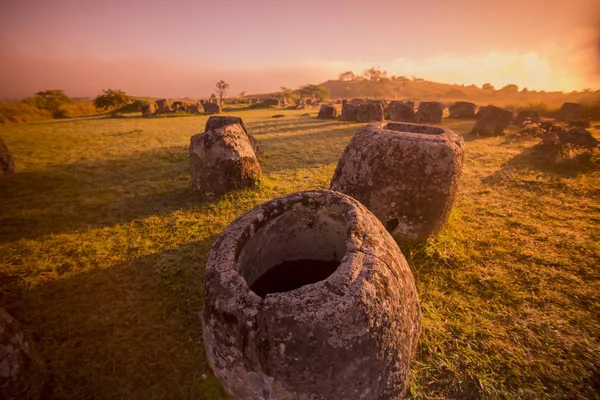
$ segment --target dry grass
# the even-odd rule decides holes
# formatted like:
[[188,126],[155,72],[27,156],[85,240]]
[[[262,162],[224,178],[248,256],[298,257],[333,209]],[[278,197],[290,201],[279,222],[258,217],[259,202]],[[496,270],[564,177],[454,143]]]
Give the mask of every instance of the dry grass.
[[[258,190],[235,192],[214,202],[201,204],[189,190],[189,136],[203,130],[206,116],[110,119],[101,117],[0,127],[0,134],[15,156],[18,174],[0,181],[0,304],[21,321],[33,337],[52,372],[53,399],[222,399],[219,386],[206,365],[201,339],[202,284],[204,263],[213,240],[236,216],[273,197],[304,189],[327,188],[339,156],[359,124],[318,120],[302,111],[255,110],[237,112],[267,151],[261,162],[266,178]],[[469,140],[460,194],[448,224],[440,233],[421,246],[402,246],[416,279],[423,309],[423,327],[419,353],[412,370],[411,396],[418,399],[463,398],[485,399],[502,398],[598,398],[600,383],[600,174],[598,165],[591,162],[560,169],[532,159],[528,150],[536,141],[509,142],[501,138]],[[445,124],[465,134],[473,122],[452,121]],[[284,113],[283,119],[270,119],[270,115]]]

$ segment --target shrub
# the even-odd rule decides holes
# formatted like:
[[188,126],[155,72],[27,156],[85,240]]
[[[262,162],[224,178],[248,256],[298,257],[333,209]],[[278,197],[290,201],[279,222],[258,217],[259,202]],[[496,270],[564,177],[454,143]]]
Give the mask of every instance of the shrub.
[[14,102],[2,101],[0,104],[0,123],[4,124],[11,123],[16,123],[40,121],[51,119],[52,115],[48,110],[40,109],[34,105],[23,102]]

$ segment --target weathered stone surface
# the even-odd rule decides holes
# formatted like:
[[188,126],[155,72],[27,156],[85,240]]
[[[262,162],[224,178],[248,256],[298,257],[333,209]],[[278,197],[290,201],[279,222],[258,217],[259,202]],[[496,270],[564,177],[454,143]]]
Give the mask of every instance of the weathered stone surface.
[[359,104],[356,104],[351,102],[347,102],[342,106],[342,110],[341,119],[344,120],[349,121],[353,121],[357,119]]
[[559,144],[563,146],[569,144],[569,145],[578,146],[586,148],[593,148],[598,146],[600,142],[596,139],[593,136],[590,132],[584,129],[580,128],[575,128],[568,130],[560,130],[557,134]]
[[[378,220],[358,201],[340,193],[322,190],[296,193],[270,201],[243,215],[233,222],[216,241],[208,257],[205,275],[205,304],[203,314],[203,336],[209,364],[231,397],[240,400],[271,399],[309,400],[336,399],[358,400],[363,399],[394,400],[402,398],[406,390],[409,364],[414,354],[420,329],[420,311],[413,276],[399,248]],[[295,287],[280,288],[277,280],[262,298],[250,289],[266,272],[287,261],[308,260],[340,263],[336,269],[322,280],[298,283]],[[299,277],[303,271],[298,268],[290,268],[288,275]]]
[[251,145],[247,134],[239,123],[220,127],[191,137],[190,153],[191,163],[191,185],[193,189],[199,192],[204,199],[211,199],[222,195],[230,191],[252,186],[259,181],[262,176],[262,171],[256,158],[255,152]]
[[401,240],[422,240],[435,232],[446,222],[456,195],[463,159],[463,137],[446,128],[418,124],[389,122],[370,124],[358,130],[342,154],[331,183],[331,189],[350,195],[362,203],[379,218],[394,237]]
[[320,108],[318,116],[318,118],[323,119],[332,119],[336,118],[337,114],[337,111],[334,105],[330,104],[322,104]]
[[424,123],[437,123],[441,122],[443,114],[445,107],[442,103],[438,102],[420,102],[419,105],[416,117],[416,121]]
[[578,103],[573,103],[567,102],[562,105],[560,109],[557,113],[555,119],[558,121],[568,121],[579,120],[583,119],[584,113],[582,105]]
[[156,107],[156,111],[158,114],[169,113],[171,110],[169,101],[165,99],[160,99],[162,100],[157,100],[155,101]]
[[384,110],[383,106],[381,102],[365,102],[358,105],[358,109],[356,115],[356,120],[360,122],[372,122],[383,121],[384,117]]
[[386,119],[394,121],[398,121],[411,122],[415,120],[414,103],[410,101],[391,101],[386,108],[387,115],[385,117]]
[[277,107],[281,106],[281,103],[279,99],[277,98],[269,98],[271,99],[266,99],[262,102],[265,104],[269,106],[273,106]]
[[529,110],[519,111],[518,113],[514,120],[514,124],[519,126],[524,124],[526,122],[536,124],[540,123],[540,118],[539,114],[535,111]]
[[43,361],[31,341],[25,335],[17,321],[4,309],[0,307],[0,398],[7,400],[38,400],[44,392],[47,375]]
[[477,107],[476,103],[460,101],[455,103],[449,107],[449,118],[464,119],[474,119]]
[[150,117],[154,111],[154,107],[153,104],[149,103],[145,103],[140,105],[141,112],[143,117]]
[[15,171],[15,167],[14,160],[3,140],[0,137],[0,175],[13,174]]
[[491,105],[480,108],[477,114],[477,120],[471,132],[480,136],[486,136],[503,135],[504,130],[508,128],[513,120],[513,112],[502,108]]
[[256,156],[260,156],[264,155],[264,148],[260,144],[255,137],[248,132],[243,122],[242,118],[233,116],[210,116],[205,126],[205,132],[219,129],[228,125],[239,124],[248,137],[251,145],[255,152]]
[[210,102],[206,102],[203,104],[203,108],[206,115],[220,114],[222,111],[221,106],[218,104]]

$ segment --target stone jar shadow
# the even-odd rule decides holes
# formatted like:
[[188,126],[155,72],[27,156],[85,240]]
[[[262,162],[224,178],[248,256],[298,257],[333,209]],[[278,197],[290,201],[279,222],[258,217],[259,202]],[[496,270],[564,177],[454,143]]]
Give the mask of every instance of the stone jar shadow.
[[[393,239],[378,220],[356,200],[341,193],[322,190],[295,193],[266,203],[241,216],[229,226],[213,245],[206,265],[203,322],[203,337],[209,364],[229,395],[236,399],[305,400],[327,399],[368,400],[402,399],[406,391],[409,365],[415,351],[420,328],[420,309],[413,276],[403,255]],[[265,284],[263,277],[273,278]]]
[[370,124],[357,131],[342,154],[332,180],[330,189],[344,193],[360,201],[385,225],[387,230],[398,240],[421,241],[440,229],[447,220],[456,196],[463,160],[464,140],[461,135],[443,127],[403,122],[383,122]]

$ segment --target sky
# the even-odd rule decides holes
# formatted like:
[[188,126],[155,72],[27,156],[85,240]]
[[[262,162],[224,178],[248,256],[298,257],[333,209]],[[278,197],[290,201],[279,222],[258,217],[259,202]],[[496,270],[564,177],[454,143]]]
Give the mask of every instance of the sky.
[[414,76],[439,82],[480,85],[489,82],[498,87],[513,84],[533,90],[563,90],[600,89],[600,0],[412,0],[327,1],[243,0],[19,0],[0,2],[0,98],[21,98],[45,89],[63,89],[72,97],[94,97],[106,88],[121,89],[132,95],[158,97],[209,97],[217,80],[223,79],[230,83],[230,94],[268,92],[337,78],[339,73],[349,70],[358,73],[371,66],[378,66],[390,75]]

